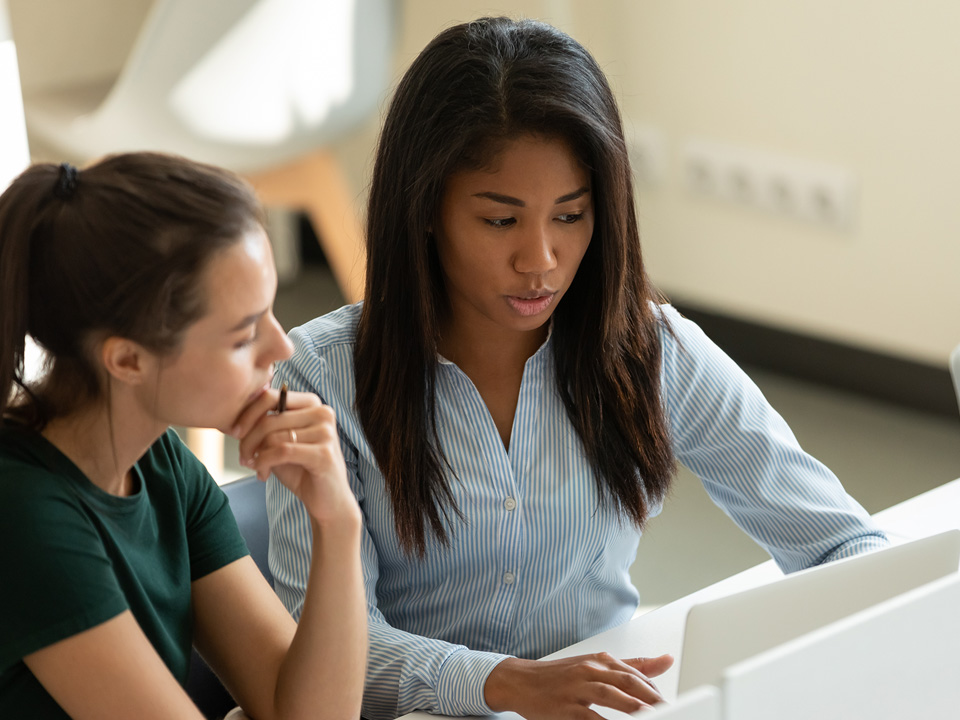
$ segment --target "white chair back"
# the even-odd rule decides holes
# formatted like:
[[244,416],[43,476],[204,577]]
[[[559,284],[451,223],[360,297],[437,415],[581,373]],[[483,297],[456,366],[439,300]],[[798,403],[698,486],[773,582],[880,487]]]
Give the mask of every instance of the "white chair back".
[[[27,98],[26,113],[30,130],[49,145],[82,162],[113,152],[149,149],[177,153],[245,173],[276,166],[328,144],[375,112],[392,76],[393,0],[156,0],[121,71],[102,104],[86,115],[65,93],[45,92]],[[260,117],[271,132],[251,132]]]

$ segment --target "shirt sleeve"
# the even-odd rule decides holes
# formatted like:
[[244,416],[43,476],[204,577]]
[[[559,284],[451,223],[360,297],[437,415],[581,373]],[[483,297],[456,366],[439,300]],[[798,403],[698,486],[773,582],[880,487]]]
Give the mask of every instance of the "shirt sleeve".
[[[367,605],[369,640],[368,664],[362,716],[371,720],[384,720],[417,710],[452,716],[487,715],[493,713],[484,701],[484,685],[489,674],[507,655],[470,650],[466,647],[402,631],[390,625],[378,608],[376,588],[379,573],[376,547],[365,527],[362,536],[361,555]],[[295,619],[299,619],[306,590],[312,545],[312,534],[308,515],[295,495],[271,475],[267,485],[268,512],[271,518],[269,561],[277,594]],[[287,382],[290,389],[317,393],[317,386],[296,369],[297,354],[293,359],[279,365],[274,383]],[[363,509],[363,491],[357,473],[357,450],[341,435],[341,443],[352,489]]]
[[112,565],[94,525],[95,521],[61,486],[57,478],[47,476],[41,470],[5,478],[0,493],[0,545],[5,551],[0,575],[0,673],[26,655],[99,624],[128,609],[128,604],[114,574]]
[[781,570],[789,572],[886,546],[889,542],[861,505],[846,493],[835,474],[801,448],[791,430],[747,375],[695,325],[669,306],[664,306],[663,355],[663,394],[676,458],[699,477],[712,500],[774,558]]

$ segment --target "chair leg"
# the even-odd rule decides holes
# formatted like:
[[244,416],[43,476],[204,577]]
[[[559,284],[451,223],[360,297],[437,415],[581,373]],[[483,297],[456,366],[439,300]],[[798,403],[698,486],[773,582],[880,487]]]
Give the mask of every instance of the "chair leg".
[[286,207],[305,211],[316,229],[322,249],[346,301],[352,303],[362,299],[365,270],[364,265],[363,232],[351,191],[342,168],[332,152],[317,151],[284,166],[248,176],[263,203],[268,206]]

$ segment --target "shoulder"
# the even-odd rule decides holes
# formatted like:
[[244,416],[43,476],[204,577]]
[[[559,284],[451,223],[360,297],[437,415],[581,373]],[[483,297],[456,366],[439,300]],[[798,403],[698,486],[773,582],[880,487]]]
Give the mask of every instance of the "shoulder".
[[8,502],[16,498],[21,500],[60,497],[69,497],[70,484],[65,481],[54,450],[35,432],[23,429],[4,427],[0,429],[0,507],[9,508]]
[[225,503],[220,488],[203,463],[186,445],[174,429],[170,428],[158,438],[143,456],[137,461],[136,466],[146,487],[146,501],[158,517],[169,518],[178,518],[189,525],[207,512],[215,511]]
[[357,328],[362,308],[362,301],[355,304],[345,306],[321,316],[293,329],[289,334],[298,349],[308,350],[316,354],[323,354],[347,346],[351,351],[356,339]]
[[46,449],[42,441],[33,441],[26,433],[15,439],[6,432],[0,435],[0,545],[8,549],[19,548],[19,552],[51,535],[60,535],[81,528],[89,530],[91,526],[89,508],[77,486],[77,478],[70,475],[66,468],[60,466],[54,451]]
[[292,389],[316,392],[328,403],[331,397],[346,392],[352,396],[353,375],[353,355],[362,303],[349,305],[317,318],[292,330],[289,336],[294,345],[294,352],[288,360],[277,364],[277,380],[287,382]]
[[730,361],[726,355],[703,331],[695,322],[685,317],[673,306],[667,303],[656,306],[655,310],[657,317],[665,369],[677,363],[720,362],[724,364]]
[[671,305],[662,305],[660,309],[662,319],[661,324],[662,352],[661,385],[668,415],[681,415],[689,422],[692,414],[706,413],[716,418],[716,414],[748,406],[757,407],[763,403],[762,395],[747,375],[727,353],[712,341],[696,323],[686,318]]
[[196,476],[205,474],[205,466],[188,448],[173,428],[168,428],[150,447],[144,455],[138,460],[137,465],[147,479],[158,478],[170,481],[181,491]]

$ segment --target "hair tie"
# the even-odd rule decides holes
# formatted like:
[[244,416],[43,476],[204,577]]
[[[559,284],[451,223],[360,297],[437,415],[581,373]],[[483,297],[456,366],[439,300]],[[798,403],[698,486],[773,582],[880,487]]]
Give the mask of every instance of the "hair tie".
[[65,162],[60,164],[58,181],[54,189],[54,195],[59,198],[65,200],[72,198],[76,191],[78,184],[79,174],[79,170],[74,166],[69,163]]

